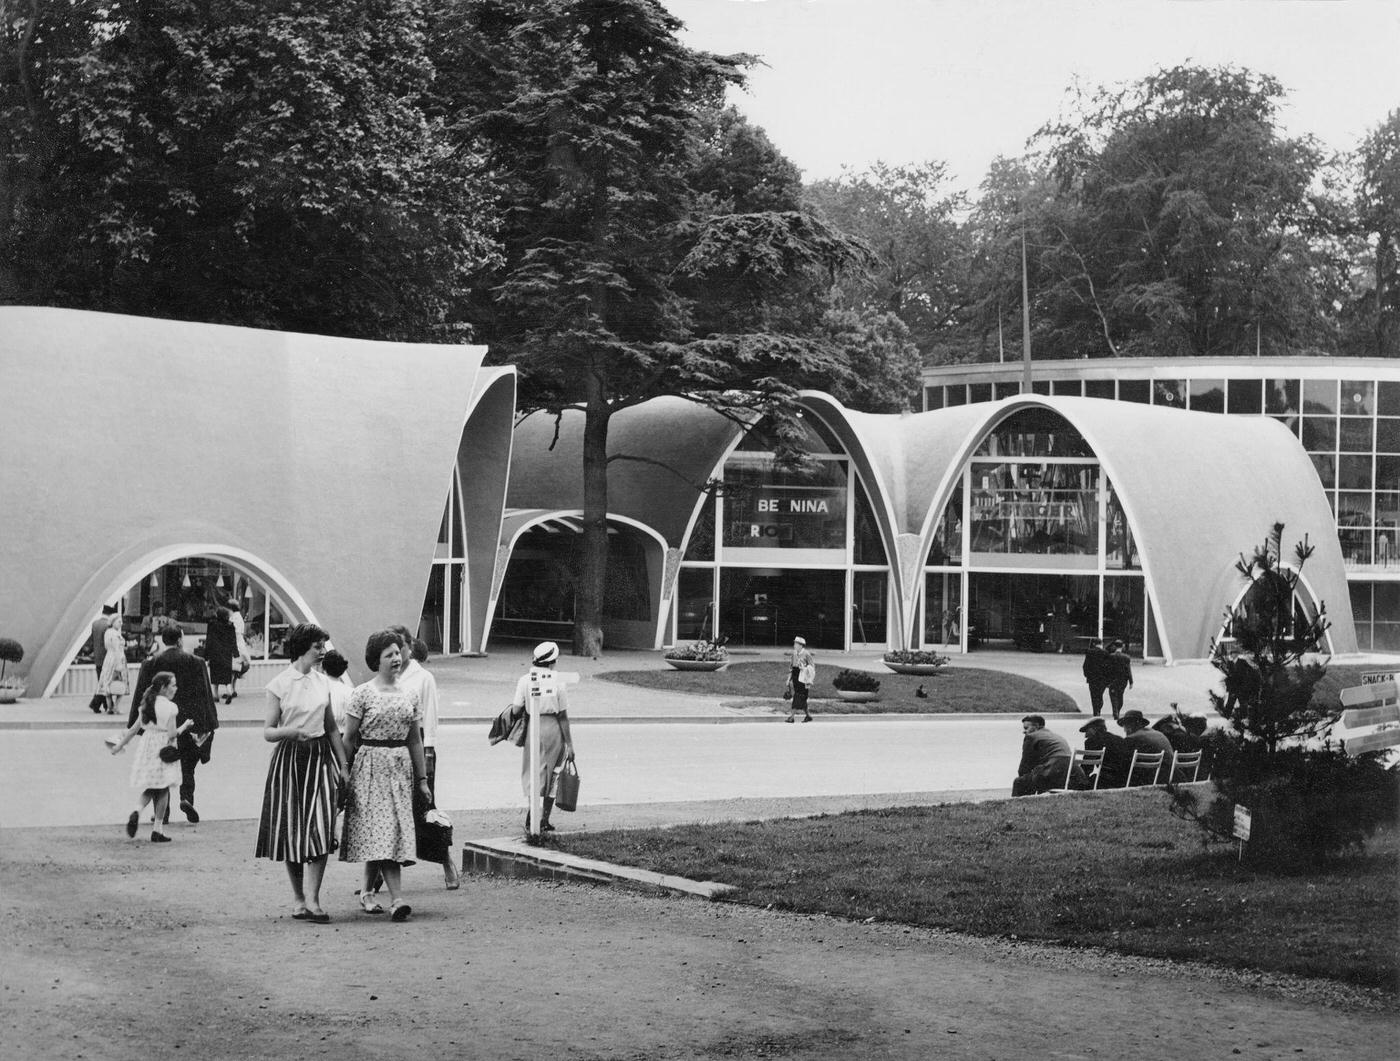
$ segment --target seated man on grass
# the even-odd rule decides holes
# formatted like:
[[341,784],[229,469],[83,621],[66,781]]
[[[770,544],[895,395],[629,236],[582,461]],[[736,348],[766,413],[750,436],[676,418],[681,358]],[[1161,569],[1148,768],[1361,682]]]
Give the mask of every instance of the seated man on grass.
[[[1045,729],[1045,719],[1039,715],[1027,715],[1021,720],[1024,735],[1022,756],[1012,788],[1012,796],[1017,797],[1044,792],[1064,786],[1071,764],[1072,752],[1068,743],[1065,739]],[[1080,768],[1075,767],[1068,787],[1080,789],[1088,787],[1087,779]]]

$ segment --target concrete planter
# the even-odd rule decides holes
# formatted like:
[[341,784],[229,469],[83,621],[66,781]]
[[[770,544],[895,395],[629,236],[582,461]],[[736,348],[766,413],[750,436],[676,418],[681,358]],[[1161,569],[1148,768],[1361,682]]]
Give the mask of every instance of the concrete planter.
[[906,675],[920,675],[925,676],[938,674],[942,669],[944,665],[938,664],[910,664],[882,661],[885,666],[897,674]]
[[717,671],[727,665],[727,660],[718,661],[692,660],[664,658],[666,663],[677,670],[710,672]]
[[837,689],[836,691],[839,697],[844,701],[856,703],[864,703],[874,701],[878,699],[880,695],[878,691],[856,690],[845,690]]

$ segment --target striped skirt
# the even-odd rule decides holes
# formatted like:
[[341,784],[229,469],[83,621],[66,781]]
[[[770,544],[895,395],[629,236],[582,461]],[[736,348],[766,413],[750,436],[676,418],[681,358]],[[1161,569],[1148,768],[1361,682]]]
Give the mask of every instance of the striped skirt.
[[255,856],[283,862],[304,863],[326,856],[336,849],[335,823],[339,784],[338,769],[329,738],[323,737],[303,742],[292,739],[279,742],[272,756],[265,786]]

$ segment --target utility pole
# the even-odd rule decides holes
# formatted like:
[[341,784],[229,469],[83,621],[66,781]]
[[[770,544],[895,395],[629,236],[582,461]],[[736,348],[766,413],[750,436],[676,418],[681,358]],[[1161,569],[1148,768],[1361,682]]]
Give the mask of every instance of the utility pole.
[[1029,305],[1027,251],[1023,217],[1021,233],[1022,269],[1022,291],[1023,319],[1022,323],[1023,343],[1023,369],[1021,390],[1023,394],[1030,394],[1032,390],[1031,353],[1031,339]]

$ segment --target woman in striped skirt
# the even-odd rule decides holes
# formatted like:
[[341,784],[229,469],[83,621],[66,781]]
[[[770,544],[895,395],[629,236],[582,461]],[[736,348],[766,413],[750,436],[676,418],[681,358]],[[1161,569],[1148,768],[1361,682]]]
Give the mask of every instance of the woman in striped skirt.
[[320,905],[320,891],[328,857],[336,847],[334,826],[341,787],[348,779],[345,753],[332,711],[329,679],[318,668],[329,635],[313,624],[297,624],[287,633],[285,645],[292,664],[268,683],[264,738],[277,745],[269,765],[255,855],[285,863],[295,902],[292,918],[322,924],[331,920]]

